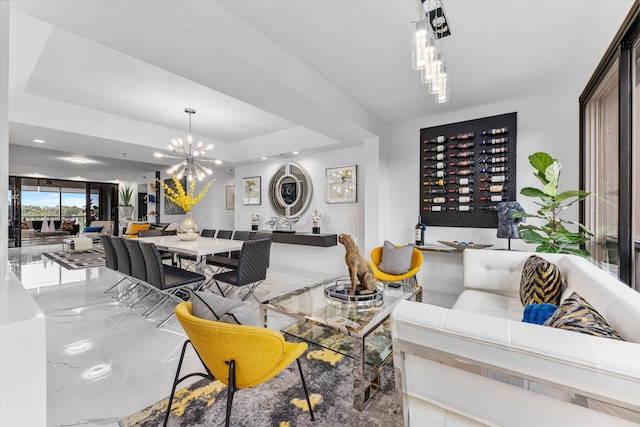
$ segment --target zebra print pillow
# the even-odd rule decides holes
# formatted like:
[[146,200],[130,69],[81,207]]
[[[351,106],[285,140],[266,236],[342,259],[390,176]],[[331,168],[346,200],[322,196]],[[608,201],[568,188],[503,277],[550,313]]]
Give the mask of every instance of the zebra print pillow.
[[570,330],[594,336],[610,338],[620,340],[624,340],[589,303],[576,293],[574,292],[561,303],[559,307],[544,324],[546,326]]
[[562,277],[559,269],[555,265],[536,255],[532,255],[527,260],[524,265],[521,278],[520,289],[520,298],[522,303],[525,307],[531,304],[538,304],[549,303],[559,306],[562,287]]

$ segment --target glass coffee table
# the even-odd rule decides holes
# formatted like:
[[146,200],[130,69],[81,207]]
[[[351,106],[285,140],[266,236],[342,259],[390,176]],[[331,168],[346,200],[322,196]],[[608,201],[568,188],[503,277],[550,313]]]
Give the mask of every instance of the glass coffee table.
[[354,407],[359,410],[363,410],[365,405],[378,389],[381,370],[392,354],[391,339],[388,318],[397,302],[403,300],[420,300],[422,290],[420,286],[401,283],[389,284],[379,282],[375,295],[362,299],[355,299],[346,295],[336,295],[336,287],[344,283],[350,284],[348,276],[341,276],[319,282],[265,302],[260,305],[260,314],[266,326],[268,310],[280,313],[299,320],[281,330],[285,333],[353,358],[353,385]]

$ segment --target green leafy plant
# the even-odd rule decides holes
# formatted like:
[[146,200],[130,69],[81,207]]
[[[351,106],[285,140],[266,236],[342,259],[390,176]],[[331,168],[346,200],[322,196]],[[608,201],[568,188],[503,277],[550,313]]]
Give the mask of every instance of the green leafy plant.
[[131,200],[133,193],[133,189],[132,189],[128,187],[123,187],[125,188],[120,189],[120,192],[121,206],[132,206],[131,204]]
[[[513,214],[513,218],[537,218],[544,221],[544,225],[540,226],[523,224],[519,226],[520,236],[526,243],[537,244],[536,252],[565,253],[578,255],[584,257],[590,256],[590,252],[580,247],[594,235],[585,226],[577,222],[567,220],[560,217],[561,212],[575,203],[586,199],[591,193],[580,190],[570,190],[558,193],[558,188],[561,171],[561,164],[547,153],[539,152],[529,155],[529,161],[534,170],[534,175],[540,180],[543,185],[542,189],[527,187],[521,189],[520,194],[529,197],[538,198],[542,202],[533,202],[539,206],[536,215],[518,211]],[[577,227],[577,231],[573,232],[564,227],[567,223]]]

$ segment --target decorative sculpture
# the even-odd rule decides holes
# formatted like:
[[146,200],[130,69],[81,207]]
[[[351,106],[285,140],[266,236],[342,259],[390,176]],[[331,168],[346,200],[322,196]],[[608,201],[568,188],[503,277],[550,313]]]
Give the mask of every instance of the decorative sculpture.
[[321,214],[316,210],[315,209],[312,215],[312,233],[315,234],[319,234],[320,232],[320,224]]
[[345,261],[349,271],[351,282],[351,287],[348,292],[352,295],[358,294],[362,295],[374,293],[376,289],[376,281],[372,270],[369,264],[360,253],[358,247],[349,234],[339,234],[338,241],[345,246]]
[[260,215],[256,214],[251,214],[251,224],[252,230],[258,230],[259,225],[259,221]]
[[[274,216],[269,219],[271,220],[264,222],[269,225],[273,230],[275,226],[275,231],[294,233],[291,226],[299,221],[299,217],[291,218],[287,218]],[[280,227],[288,227],[288,230],[280,230]]]

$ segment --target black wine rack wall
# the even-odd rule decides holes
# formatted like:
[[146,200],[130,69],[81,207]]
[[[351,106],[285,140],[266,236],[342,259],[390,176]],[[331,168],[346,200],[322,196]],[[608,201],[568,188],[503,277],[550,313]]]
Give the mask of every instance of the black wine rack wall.
[[424,224],[434,226],[497,228],[497,207],[499,202],[516,200],[516,176],[517,112],[421,129],[420,134],[420,214]]

